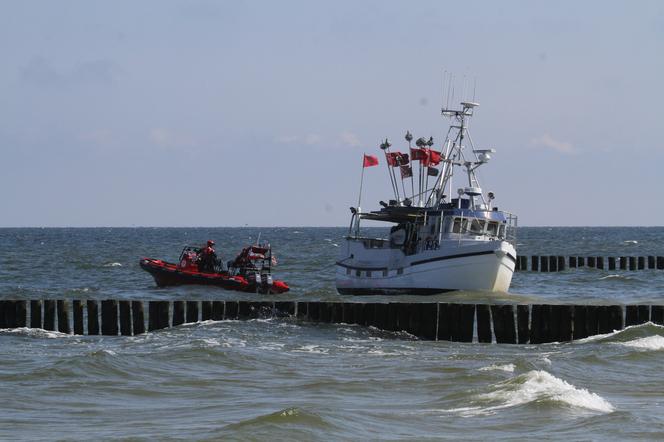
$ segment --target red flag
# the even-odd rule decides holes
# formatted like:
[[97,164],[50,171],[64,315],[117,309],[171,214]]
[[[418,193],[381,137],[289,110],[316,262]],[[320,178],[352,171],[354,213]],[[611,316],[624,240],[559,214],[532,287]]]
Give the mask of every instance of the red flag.
[[412,177],[412,170],[411,166],[400,166],[401,178],[404,179],[410,177]]
[[392,152],[390,153],[386,153],[386,158],[389,165],[393,167],[397,167],[403,165],[409,164],[409,158],[408,154],[404,154],[400,152]]
[[439,164],[442,160],[442,156],[441,152],[438,152],[433,150],[429,150],[428,155],[429,153],[427,161],[423,163],[424,165],[431,166],[435,166]]
[[429,149],[425,148],[411,148],[410,150],[411,156],[411,158],[414,162],[415,160],[424,161],[428,161],[429,155]]
[[377,156],[364,154],[363,165],[364,168],[369,167],[375,166],[379,164]]

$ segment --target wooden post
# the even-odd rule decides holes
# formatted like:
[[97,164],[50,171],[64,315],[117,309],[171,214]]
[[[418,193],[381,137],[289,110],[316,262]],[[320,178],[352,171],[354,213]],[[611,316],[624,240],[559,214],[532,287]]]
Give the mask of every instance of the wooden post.
[[623,319],[623,313],[622,306],[618,305],[607,306],[609,317],[609,328],[612,330],[621,330],[624,328]]
[[664,257],[660,256],[657,256],[656,259],[656,267],[659,271],[660,270],[664,269]]
[[201,317],[202,321],[212,320],[212,301],[202,301],[201,304]]
[[57,307],[58,327],[58,331],[62,333],[68,334],[70,333],[69,318],[68,306],[68,302],[64,300],[57,300]]
[[344,302],[343,305],[343,322],[347,324],[356,324],[355,320],[354,313],[355,312],[353,303],[348,302]]
[[563,256],[558,256],[558,263],[557,268],[558,266],[558,271],[565,271],[565,257]]
[[561,342],[560,333],[562,317],[561,319],[561,311],[558,305],[550,305],[549,308],[548,322],[549,332],[549,342]]
[[585,257],[577,257],[578,267],[585,267]]
[[559,316],[560,320],[559,329],[558,342],[565,342],[572,341],[573,337],[572,331],[573,323],[573,306],[569,305],[559,305],[555,306],[559,311]]
[[42,301],[38,300],[30,300],[30,313],[31,317],[30,322],[30,328],[42,328]]
[[556,272],[558,271],[557,262],[558,264],[557,258],[556,256],[549,256],[549,271],[552,272]]
[[354,324],[362,325],[365,323],[364,310],[364,303],[352,303],[353,311],[352,315],[354,319]]
[[27,323],[27,302],[24,300],[15,301],[15,326],[21,328],[26,327]]
[[598,306],[586,306],[586,332],[587,336],[597,335],[599,330],[598,315]]
[[185,306],[184,301],[173,301],[173,317],[172,322],[174,327],[184,324],[185,320]]
[[664,306],[657,305],[653,305],[651,308],[651,319],[653,323],[660,325],[664,325]]
[[638,310],[638,306],[634,305],[627,305],[625,311],[626,309],[625,321],[625,325],[628,326],[638,325],[639,323]]
[[611,271],[616,269],[616,261],[615,257],[608,257],[608,270],[610,270]]
[[[233,320],[238,319],[238,313],[239,305],[237,301],[225,301],[224,319],[229,320]],[[300,303],[300,307],[297,309],[301,308],[304,303]],[[306,312],[306,307],[304,307],[304,311]]]
[[327,323],[331,322],[331,316],[332,318],[331,309],[331,303],[327,302],[322,302],[320,303],[319,304],[319,321],[325,323]]
[[295,303],[296,305],[296,317],[301,320],[306,320],[308,312],[307,306],[307,302],[303,302],[299,301]]
[[549,318],[550,306],[538,304],[539,305],[533,305],[531,309],[531,325],[530,344],[538,344],[550,342],[549,333]]
[[376,308],[374,303],[367,303],[365,304],[364,305],[364,321],[363,325],[370,326],[374,326],[376,325],[375,318],[375,312]]
[[[87,310],[88,328],[88,335],[100,335],[99,319],[98,302],[94,300],[87,300],[86,303]],[[46,303],[45,308],[46,310]]]
[[439,303],[438,308],[438,332],[437,336],[438,340],[449,341],[451,340],[451,324],[452,320],[451,318],[449,304],[445,303]]
[[637,309],[638,313],[638,318],[639,324],[641,324],[646,323],[650,321],[650,306],[648,305],[639,305]]
[[639,256],[638,259],[638,269],[641,270],[645,269],[645,257],[641,256]]
[[570,256],[568,261],[569,263],[569,268],[576,268],[577,266],[577,261],[576,257],[572,256]]
[[159,315],[160,311],[158,301],[148,301],[148,331],[154,331],[160,329],[160,324]]
[[131,306],[130,301],[125,300],[121,300],[119,303],[120,332],[121,335],[126,336],[131,336],[132,332],[131,327],[132,329]]
[[529,342],[530,336],[529,322],[530,318],[530,305],[517,305],[517,320],[518,342],[520,344],[526,344]]
[[515,328],[514,305],[491,305],[491,311],[493,322],[494,333],[496,338],[496,342],[500,344],[501,343],[516,344],[516,332]]
[[588,337],[588,333],[586,327],[586,306],[579,305],[575,305],[573,308],[573,339],[575,340],[582,339]]
[[632,256],[630,256],[629,259],[629,270],[632,271],[637,270],[636,259],[636,257]]
[[118,308],[117,301],[113,300],[104,300],[101,302],[102,330],[102,335],[118,336]]
[[598,332],[600,334],[604,334],[611,333],[612,331],[610,324],[609,311],[608,306],[597,306]]
[[627,270],[627,257],[620,257],[620,269],[623,270]]
[[56,304],[55,300],[44,300],[44,330],[55,331]]
[[132,313],[132,320],[133,332],[134,336],[145,333],[145,324],[143,304],[142,301],[131,301]]
[[483,304],[477,304],[476,307],[477,322],[477,326],[478,342],[483,343],[491,343],[492,341],[490,308],[489,305]]
[[648,256],[648,269],[655,269],[656,267],[655,261],[655,257],[653,256]]
[[[295,315],[295,302],[291,301],[285,301],[279,302],[279,301],[274,303],[274,306],[277,313],[280,316],[290,317]],[[344,303],[339,303],[339,307],[343,307]]]
[[435,303],[420,303],[418,305],[420,325],[418,337],[428,340],[436,340],[437,334],[437,304]]
[[307,308],[308,312],[307,319],[312,322],[318,322],[320,318],[320,313],[319,302],[308,302]]
[[73,300],[72,304],[73,306],[73,333],[76,335],[85,335],[84,328],[84,320],[83,305],[80,300]]
[[539,269],[539,256],[534,255],[532,256],[531,257],[531,267],[532,271],[537,272]]
[[541,256],[540,264],[541,272],[549,272],[549,260],[547,256]]
[[452,318],[451,340],[457,342],[472,342],[473,338],[474,321],[475,313],[475,304],[449,304],[450,311]]
[[599,256],[597,257],[596,258],[596,265],[597,269],[599,269],[603,270],[604,268],[604,258],[605,257]]
[[199,318],[199,312],[198,301],[186,301],[186,322],[191,323],[198,322]]
[[590,268],[595,268],[596,266],[596,257],[592,256],[588,256],[590,257],[587,257],[587,266]]

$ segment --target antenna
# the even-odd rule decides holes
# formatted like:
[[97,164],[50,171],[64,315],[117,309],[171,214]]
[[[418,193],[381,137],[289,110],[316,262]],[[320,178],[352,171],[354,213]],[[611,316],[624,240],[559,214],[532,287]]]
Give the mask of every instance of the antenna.
[[474,80],[473,89],[473,102],[476,102],[476,87],[477,79],[475,76]]

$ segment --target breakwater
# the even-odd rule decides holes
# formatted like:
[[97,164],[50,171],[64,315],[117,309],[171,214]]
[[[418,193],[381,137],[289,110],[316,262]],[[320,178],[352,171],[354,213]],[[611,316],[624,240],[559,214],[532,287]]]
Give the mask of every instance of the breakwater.
[[62,300],[0,300],[0,328],[36,328],[80,335],[130,336],[195,322],[211,320],[244,320],[277,317],[286,317],[308,322],[357,324],[395,332],[404,331],[420,339],[465,342],[527,344],[569,341],[605,333],[648,322],[664,325],[664,305],[623,305],[487,304],[472,304],[428,302],[409,303],[403,302],[384,303],[297,301],[194,301]]
[[603,256],[577,256],[533,255],[531,256],[518,256],[516,261],[515,270],[520,271],[547,272],[554,272],[563,271],[567,269],[588,268],[604,270],[627,270],[631,271],[651,269],[664,270],[664,256],[627,256],[617,257],[611,256],[607,257]]

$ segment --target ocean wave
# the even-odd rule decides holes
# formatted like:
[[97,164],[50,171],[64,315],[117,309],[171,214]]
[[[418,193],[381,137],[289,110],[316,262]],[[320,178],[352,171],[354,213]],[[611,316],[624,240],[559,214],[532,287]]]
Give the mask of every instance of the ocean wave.
[[656,336],[664,336],[664,326],[663,326],[650,322],[642,324],[629,326],[621,330],[615,330],[609,333],[592,336],[574,341],[574,342],[579,344],[596,343],[622,343],[647,337]]
[[69,338],[74,336],[56,331],[50,331],[38,328],[34,328],[20,327],[21,328],[4,329],[0,329],[0,334],[6,335],[10,335],[23,336],[34,338],[46,338],[50,339],[61,338]]
[[109,262],[111,263],[104,264],[103,267],[122,267],[122,264],[118,262]]
[[633,279],[634,278],[625,275],[615,274],[610,274],[599,278],[599,280],[619,280],[628,281]]
[[293,349],[292,352],[303,353],[324,354],[328,354],[329,350],[330,349],[322,348],[317,345],[305,345],[300,347],[296,349]]
[[492,365],[480,368],[479,371],[502,371],[511,373],[515,371],[516,366],[512,363],[508,363],[510,364],[496,365]]
[[241,430],[245,428],[252,430],[264,425],[271,426],[279,426],[280,428],[284,425],[301,425],[313,428],[330,426],[324,419],[316,414],[304,411],[296,407],[291,407],[272,413],[259,416],[239,422],[228,425],[224,429],[235,430]]
[[638,244],[638,241],[634,240],[626,240],[622,242],[625,244]]
[[486,414],[493,414],[503,409],[533,404],[546,404],[603,413],[609,413],[615,410],[612,404],[602,397],[583,388],[579,388],[543,370],[533,370],[495,385],[494,391],[478,395],[475,400],[483,405],[451,409],[446,411],[457,413],[463,416],[470,416]]
[[616,343],[616,344],[641,350],[648,351],[657,351],[664,350],[664,337],[657,335],[653,335],[624,342]]

